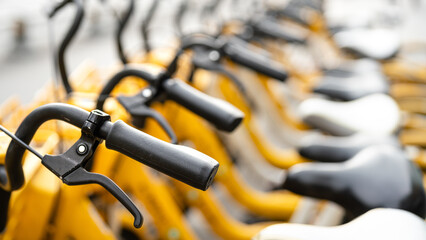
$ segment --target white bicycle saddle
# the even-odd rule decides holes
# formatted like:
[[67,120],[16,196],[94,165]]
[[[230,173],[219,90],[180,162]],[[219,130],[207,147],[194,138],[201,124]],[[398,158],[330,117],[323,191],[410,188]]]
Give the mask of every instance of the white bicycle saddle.
[[380,239],[393,240],[400,240],[404,239],[417,240],[422,240],[426,239],[426,225],[425,220],[407,211],[396,209],[373,209],[359,217],[348,223],[343,225],[330,227],[313,226],[300,224],[278,224],[267,227],[255,236],[252,240],[376,240]]
[[383,94],[374,94],[347,102],[337,102],[329,100],[317,98],[307,99],[300,104],[298,109],[303,121],[312,126],[337,136],[344,136],[351,135],[355,133],[383,134],[387,135],[393,133],[398,127],[400,117],[399,108],[393,99],[387,95]]
[[371,58],[378,60],[383,60],[388,59],[396,55],[401,45],[401,41],[396,32],[391,30],[385,29],[365,29],[361,28],[359,29],[355,29],[339,32],[334,35],[334,39],[338,46],[343,49],[348,50],[362,57],[366,57]]

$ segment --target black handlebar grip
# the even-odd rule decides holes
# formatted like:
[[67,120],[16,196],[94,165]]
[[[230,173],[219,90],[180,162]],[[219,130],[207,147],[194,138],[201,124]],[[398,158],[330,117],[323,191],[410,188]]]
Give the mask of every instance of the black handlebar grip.
[[167,98],[176,102],[191,111],[207,120],[214,125],[218,129],[230,132],[234,130],[241,122],[244,116],[244,114],[238,109],[226,101],[209,96],[201,92],[178,79],[169,79],[163,82],[163,88],[167,94]]
[[142,163],[191,186],[205,191],[211,184],[219,166],[217,161],[202,153],[185,146],[176,145],[160,140],[134,128],[119,120],[112,124],[106,137],[105,143],[107,148],[120,152]]
[[234,62],[241,65],[251,69],[255,71],[277,80],[284,81],[289,77],[285,69],[278,63],[247,48],[247,47],[237,43],[234,41],[230,41],[223,46],[223,50],[226,55]]

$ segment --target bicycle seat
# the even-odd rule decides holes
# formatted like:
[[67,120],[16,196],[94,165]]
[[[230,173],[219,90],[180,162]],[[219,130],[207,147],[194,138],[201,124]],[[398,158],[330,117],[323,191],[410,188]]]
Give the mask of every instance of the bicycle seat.
[[426,225],[424,220],[406,211],[395,209],[385,209],[384,208],[371,210],[350,222],[339,226],[326,227],[320,226],[314,226],[299,224],[275,224],[264,229],[252,239],[255,240],[339,240],[343,239],[348,240],[374,240],[378,239],[397,240],[403,239],[418,240],[426,239]]
[[389,135],[397,129],[400,117],[399,108],[393,99],[387,95],[381,94],[374,94],[347,102],[337,102],[329,100],[317,98],[311,98],[303,101],[299,106],[298,110],[303,121],[311,126],[338,136],[345,136],[360,132],[378,135],[380,134]]
[[341,137],[321,135],[310,135],[302,138],[297,147],[300,155],[309,159],[322,162],[342,162],[348,160],[367,147],[375,145],[389,145],[397,147],[400,147],[400,143],[395,135],[369,135],[360,133],[345,137]]
[[355,54],[361,57],[366,57],[378,60],[385,60],[394,57],[397,53],[401,45],[401,42],[397,34],[393,31],[385,29],[355,29],[344,31],[339,32],[335,34],[333,38],[338,46],[343,49],[347,51]]
[[386,78],[382,73],[378,72],[370,72],[366,73],[358,73],[346,74],[349,76],[341,77],[331,75],[327,75],[323,76],[318,85],[313,88],[314,93],[320,93],[332,98],[341,100],[346,101],[354,100],[371,94],[378,93],[387,93],[389,90],[389,85]]
[[353,218],[359,216],[372,209],[377,208],[393,208],[406,210],[424,218],[426,214],[426,198],[423,183],[423,175],[413,162],[409,161],[402,150],[388,145],[381,145],[366,148],[350,159],[342,163],[302,163],[294,166],[289,169],[287,178],[284,184],[284,188],[301,195],[333,201],[345,208],[348,218]]

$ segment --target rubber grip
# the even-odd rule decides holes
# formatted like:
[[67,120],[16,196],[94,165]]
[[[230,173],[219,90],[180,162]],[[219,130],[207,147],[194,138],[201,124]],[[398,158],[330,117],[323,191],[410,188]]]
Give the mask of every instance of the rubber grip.
[[120,120],[113,123],[106,138],[106,147],[124,154],[171,177],[183,182],[197,189],[206,190],[211,184],[219,166],[217,161],[204,154],[186,146],[176,145],[160,140],[134,128]]
[[244,116],[244,114],[238,109],[229,103],[225,101],[207,95],[190,86],[182,81],[177,79],[168,79],[163,84],[163,88],[167,94],[167,98],[174,101],[213,124],[218,129],[230,132],[234,130],[241,122]]
[[244,46],[233,41],[229,41],[228,43],[223,46],[223,50],[228,57],[234,62],[241,65],[251,69],[255,71],[277,80],[284,81],[289,77],[285,69],[278,63],[269,58],[255,52]]

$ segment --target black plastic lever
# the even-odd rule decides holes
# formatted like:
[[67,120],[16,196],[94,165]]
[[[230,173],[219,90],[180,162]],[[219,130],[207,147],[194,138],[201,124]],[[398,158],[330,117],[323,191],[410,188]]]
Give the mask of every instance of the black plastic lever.
[[192,63],[194,67],[194,71],[197,69],[203,69],[216,72],[221,74],[228,78],[237,88],[242,95],[244,99],[251,107],[255,108],[255,105],[248,95],[244,85],[239,79],[236,75],[226,68],[219,60],[223,54],[216,50],[210,50],[205,48],[199,47],[195,47],[193,50]]
[[223,54],[216,50],[212,50],[200,47],[193,48],[194,53],[192,59],[192,63],[195,68],[199,68],[220,73],[224,75],[229,78],[242,94],[244,95],[246,94],[246,90],[243,83],[238,79],[238,77],[229,70],[222,64],[220,63],[220,59]]
[[123,190],[116,185],[112,180],[105,176],[100,174],[88,172],[83,168],[77,168],[69,174],[62,179],[63,182],[68,185],[98,184],[105,188],[108,191],[125,206],[128,211],[133,215],[134,219],[134,225],[136,228],[140,228],[143,222],[143,218],[141,214],[137,208],[132,201]]
[[143,90],[137,94],[133,96],[118,96],[117,99],[120,103],[127,111],[131,116],[131,120],[133,125],[138,128],[143,128],[145,125],[145,121],[147,117],[152,118],[159,123],[159,124],[167,134],[171,140],[172,144],[177,144],[178,141],[176,135],[171,127],[161,114],[147,106],[147,101],[149,100],[148,95],[150,96],[153,95],[155,90],[151,87],[148,87]]
[[81,138],[68,150],[64,153],[59,155],[45,155],[42,159],[42,164],[62,180],[65,184],[70,185],[97,184],[101,185],[122,203],[134,217],[134,225],[137,229],[141,227],[143,220],[141,213],[130,199],[112,180],[105,176],[98,174],[88,172],[84,168],[87,163],[92,157],[95,150],[98,145],[102,140],[96,137],[96,131],[102,126],[105,121],[109,121],[109,116],[100,111],[95,110],[90,113],[87,121],[83,125]]
[[140,69],[126,65],[123,70],[122,70],[114,75],[111,79],[107,81],[107,83],[101,91],[96,104],[96,109],[104,110],[103,109],[103,107],[106,100],[110,95],[110,94],[115,87],[126,77],[131,76],[135,76],[140,78],[146,81],[150,84],[153,85],[157,83],[156,79],[160,78],[159,77],[158,75],[154,75],[148,72],[141,69]]

